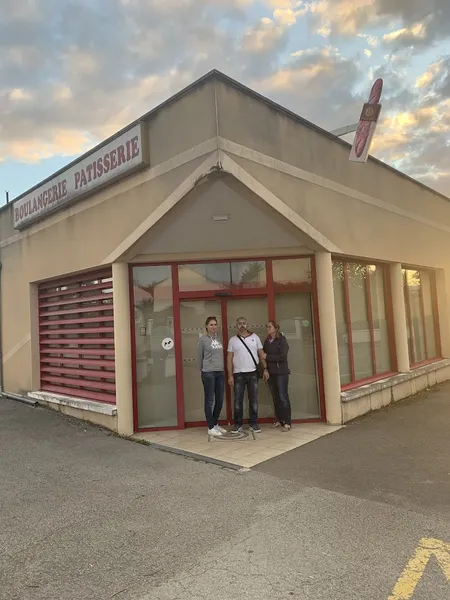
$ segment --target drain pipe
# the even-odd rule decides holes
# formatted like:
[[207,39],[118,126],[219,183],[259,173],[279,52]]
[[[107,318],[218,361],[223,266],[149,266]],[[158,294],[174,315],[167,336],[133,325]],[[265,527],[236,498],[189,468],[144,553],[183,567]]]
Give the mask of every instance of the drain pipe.
[[3,358],[2,329],[3,312],[2,309],[2,264],[0,261],[0,395],[3,397],[26,404],[32,406],[37,406],[38,404],[37,400],[32,400],[20,395],[6,392],[4,390],[4,381]]
[[35,407],[39,405],[38,401],[30,399],[20,395],[1,391],[1,396],[8,399],[26,404]]

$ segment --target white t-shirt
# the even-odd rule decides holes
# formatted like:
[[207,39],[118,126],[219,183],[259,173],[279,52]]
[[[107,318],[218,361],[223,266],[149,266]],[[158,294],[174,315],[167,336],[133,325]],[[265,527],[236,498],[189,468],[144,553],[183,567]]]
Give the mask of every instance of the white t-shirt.
[[[237,335],[230,338],[228,346],[228,352],[233,352],[233,373],[246,373],[255,371],[256,367],[249,352]],[[251,351],[258,365],[259,362],[258,350],[262,350],[263,346],[258,335],[253,333],[249,336],[243,338],[246,344]]]

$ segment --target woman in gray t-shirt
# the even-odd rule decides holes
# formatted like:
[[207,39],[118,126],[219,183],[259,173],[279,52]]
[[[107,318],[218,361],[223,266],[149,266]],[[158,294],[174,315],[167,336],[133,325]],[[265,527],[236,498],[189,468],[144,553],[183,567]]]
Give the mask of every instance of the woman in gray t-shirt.
[[221,340],[217,334],[218,323],[216,317],[208,317],[205,322],[206,332],[199,340],[197,350],[197,363],[201,372],[201,376],[204,389],[204,398],[205,414],[208,426],[208,434],[219,437],[227,431],[218,425],[218,421],[223,406],[225,377],[224,376],[224,360],[223,345]]

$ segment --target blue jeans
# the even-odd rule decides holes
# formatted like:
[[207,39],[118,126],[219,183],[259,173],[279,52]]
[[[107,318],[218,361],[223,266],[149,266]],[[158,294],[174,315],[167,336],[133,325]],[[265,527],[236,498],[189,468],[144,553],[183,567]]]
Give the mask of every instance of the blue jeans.
[[202,372],[201,376],[204,389],[204,402],[205,414],[209,430],[213,428],[218,424],[219,417],[223,406],[224,394],[224,386],[225,380],[223,371],[216,371],[212,372]]
[[268,382],[273,401],[277,420],[282,424],[291,425],[291,407],[288,390],[289,380],[289,374],[283,374],[281,375],[271,375]]
[[248,373],[234,373],[234,421],[236,426],[242,426],[243,422],[243,408],[245,389],[246,387],[247,389],[249,404],[249,425],[257,425],[258,413],[258,391],[259,379],[256,371]]

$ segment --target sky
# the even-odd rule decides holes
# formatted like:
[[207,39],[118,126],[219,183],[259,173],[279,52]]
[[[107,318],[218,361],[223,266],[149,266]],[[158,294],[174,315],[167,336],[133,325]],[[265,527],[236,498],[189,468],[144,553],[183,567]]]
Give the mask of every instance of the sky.
[[450,197],[450,0],[221,0],[0,0],[0,182],[0,204],[4,203],[4,189],[14,198],[212,69],[219,70],[329,131],[356,122],[375,78],[383,77],[382,114],[370,153]]

